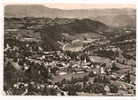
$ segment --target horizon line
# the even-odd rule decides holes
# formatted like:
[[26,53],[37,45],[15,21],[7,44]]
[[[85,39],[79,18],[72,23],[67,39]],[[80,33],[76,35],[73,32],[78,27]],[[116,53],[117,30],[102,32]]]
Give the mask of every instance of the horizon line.
[[129,8],[127,9],[131,8],[129,9],[133,8],[131,9],[136,9],[136,5],[132,4],[78,4],[72,3],[74,4],[64,3],[48,3],[44,4],[8,4],[4,6],[8,6],[17,5],[15,6],[22,5],[26,6],[31,5],[29,6],[34,5],[38,5],[50,8],[58,9],[65,10],[82,10],[85,9],[83,10],[92,9],[122,9]]

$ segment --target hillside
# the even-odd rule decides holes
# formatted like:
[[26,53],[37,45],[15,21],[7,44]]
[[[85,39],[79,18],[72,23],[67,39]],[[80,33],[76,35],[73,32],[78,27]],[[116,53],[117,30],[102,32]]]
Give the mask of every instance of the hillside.
[[79,19],[85,18],[89,18],[95,20],[100,21],[105,24],[110,26],[114,26],[118,27],[123,26],[133,26],[131,25],[135,26],[136,24],[136,11],[137,10],[128,8],[118,9],[84,9],[86,10],[82,9],[75,10],[77,9],[70,10],[66,10],[60,9],[50,8],[40,5],[7,5],[5,8],[5,17],[37,17],[41,17],[58,18],[81,18]]
[[[27,18],[28,17],[24,18],[5,18],[5,37],[10,37],[10,38],[15,36],[15,37],[20,39],[25,38],[33,38],[34,40],[38,40],[43,41],[44,45],[45,46],[49,48],[58,48],[59,46],[57,42],[58,41],[63,41],[63,39],[68,40],[68,39],[66,38],[72,37],[75,39],[77,36],[78,34],[79,38],[83,38],[84,36],[80,35],[83,34],[89,34],[89,35],[85,37],[87,37],[93,36],[98,38],[100,34],[101,30],[103,32],[108,29],[108,26],[98,21],[96,21],[88,19],[80,19],[82,20],[76,19],[63,19],[55,18],[57,19],[43,18],[37,18],[31,17]],[[70,35],[68,36],[64,37],[63,33]],[[69,38],[71,39],[73,38]]]

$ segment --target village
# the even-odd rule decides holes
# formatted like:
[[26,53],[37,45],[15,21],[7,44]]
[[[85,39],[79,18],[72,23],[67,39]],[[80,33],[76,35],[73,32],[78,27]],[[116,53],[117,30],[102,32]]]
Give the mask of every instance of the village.
[[[44,50],[44,48],[32,42],[25,42],[20,40],[14,39],[5,39],[4,54],[4,89],[6,95],[55,95],[60,96],[73,95],[98,96],[96,95],[118,96],[123,95],[127,96],[131,96],[135,95],[135,84],[136,86],[135,79],[136,75],[135,74],[135,61],[132,59],[127,59],[122,55],[123,51],[118,47],[111,45],[106,41],[100,44],[100,40],[96,41],[89,40],[90,42],[83,41],[83,45],[77,45],[80,41],[65,45],[61,50],[57,51],[50,51]],[[89,42],[88,45],[85,44]],[[99,45],[99,47],[96,46]]]

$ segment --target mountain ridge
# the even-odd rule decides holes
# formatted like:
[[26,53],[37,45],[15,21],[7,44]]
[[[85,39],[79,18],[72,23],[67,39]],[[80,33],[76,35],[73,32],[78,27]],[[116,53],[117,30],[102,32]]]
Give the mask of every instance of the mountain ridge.
[[125,8],[119,9],[115,8],[107,9],[76,9],[66,10],[54,8],[50,8],[42,5],[8,5],[6,6],[5,7],[5,17],[40,17],[57,18],[76,18],[81,19],[86,18],[90,18],[90,19],[99,21],[110,26],[126,26],[131,25],[135,26],[136,24],[136,10],[132,8]]

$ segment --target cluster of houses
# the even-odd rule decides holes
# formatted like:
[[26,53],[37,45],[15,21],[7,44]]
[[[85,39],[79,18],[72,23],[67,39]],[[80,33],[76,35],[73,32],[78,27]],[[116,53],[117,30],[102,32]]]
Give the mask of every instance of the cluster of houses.
[[[56,84],[56,83],[60,83],[61,84],[63,80],[67,80],[70,81],[75,78],[77,81],[77,79],[82,77],[82,79],[87,76],[89,79],[86,83],[82,81],[83,85],[84,86],[82,87],[87,89],[85,91],[85,89],[78,93],[82,95],[88,92],[85,92],[87,91],[93,94],[95,90],[96,88],[92,87],[94,83],[94,78],[95,80],[98,75],[110,78],[109,83],[104,83],[106,79],[106,78],[100,78],[97,80],[102,80],[104,79],[104,81],[97,81],[99,82],[103,82],[104,86],[103,91],[105,91],[110,94],[105,94],[108,95],[112,95],[109,93],[112,93],[108,88],[112,89],[110,85],[112,81],[119,81],[115,86],[122,90],[125,94],[129,94],[134,95],[134,92],[131,92],[136,89],[135,88],[135,80],[131,80],[132,75],[131,74],[131,65],[123,65],[126,63],[122,63],[125,59],[122,55],[122,51],[118,48],[114,46],[96,47],[99,48],[94,50],[96,50],[95,55],[91,55],[89,48],[85,51],[83,46],[82,43],[75,42],[74,46],[70,45],[72,44],[67,44],[63,46],[63,50],[59,51],[47,51],[45,50],[40,46],[32,44],[25,42],[24,44],[24,40],[21,40],[22,45],[17,43],[6,43],[5,41],[4,54],[4,61],[5,59],[4,66],[5,70],[7,71],[9,70],[11,66],[18,73],[22,73],[23,74],[19,77],[16,73],[17,80],[13,83],[11,82],[11,86],[4,86],[9,88],[5,90],[7,94],[11,95],[15,92],[13,88],[17,89],[18,91],[20,84],[18,83],[22,83],[23,87],[27,87],[24,89],[20,89],[24,92],[20,93],[23,95],[27,95],[30,90],[30,84],[35,83],[33,84],[37,84],[37,86],[32,88],[36,88],[37,92],[28,94],[31,95],[40,95],[44,92],[47,93],[43,95],[68,95],[70,94],[70,90],[66,90],[62,89],[64,87]],[[128,70],[122,74],[119,74],[116,72],[124,69]],[[130,89],[131,91],[130,93],[123,89],[126,88],[131,85],[132,85]],[[94,88],[94,90],[90,90],[86,88],[85,84],[90,85],[91,88]],[[115,56],[112,59],[108,56],[104,56],[101,54],[111,54],[111,56]],[[6,75],[5,78],[5,82],[11,81],[13,80],[6,79]],[[128,84],[123,85],[122,81],[126,83]],[[57,93],[53,92],[50,91],[56,91],[56,92]],[[122,57],[121,61],[120,57]],[[120,86],[124,86],[122,87],[120,88]],[[42,88],[42,90],[40,89],[38,88]],[[49,90],[49,91],[45,91],[45,90]],[[15,95],[19,95],[17,94],[15,93]],[[10,64],[10,66],[7,65]],[[24,81],[27,80],[27,82]],[[116,93],[118,93],[117,90]]]

